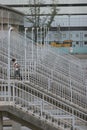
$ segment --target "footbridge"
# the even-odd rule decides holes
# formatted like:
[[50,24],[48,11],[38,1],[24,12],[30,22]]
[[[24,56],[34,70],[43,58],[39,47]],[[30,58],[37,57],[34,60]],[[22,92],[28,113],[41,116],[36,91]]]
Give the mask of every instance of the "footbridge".
[[[34,130],[85,130],[80,128],[80,126],[87,126],[87,87],[85,73],[86,69],[83,66],[83,65],[78,58],[74,57],[73,55],[67,54],[66,53],[59,50],[56,52],[48,45],[44,44],[44,45],[39,44],[35,45],[33,41],[25,36],[25,35],[9,30],[10,31],[0,31],[0,130],[3,130],[3,117],[7,117],[28,127]],[[18,77],[14,80],[14,70],[13,65],[11,60],[12,58],[16,58],[18,63],[21,65],[20,70],[22,78],[22,80],[21,81]]]

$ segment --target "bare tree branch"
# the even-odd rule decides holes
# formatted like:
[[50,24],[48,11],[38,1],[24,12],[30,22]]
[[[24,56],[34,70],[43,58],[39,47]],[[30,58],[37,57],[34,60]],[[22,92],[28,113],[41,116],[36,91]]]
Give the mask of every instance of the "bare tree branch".
[[32,24],[32,25],[35,29],[34,30],[35,38],[35,42],[37,42],[37,29],[36,31],[37,27],[41,27],[40,26],[42,27],[46,25],[48,27],[50,27],[52,23],[53,22],[55,17],[57,13],[56,2],[56,0],[52,0],[53,7],[52,5],[51,10],[51,12],[50,10],[51,14],[48,18],[48,16],[43,16],[45,17],[41,16],[41,3],[42,5],[44,1],[40,0],[31,0],[33,1],[29,0],[29,4],[33,5],[34,6],[29,6],[29,10],[31,14],[31,17],[30,15],[29,20]]

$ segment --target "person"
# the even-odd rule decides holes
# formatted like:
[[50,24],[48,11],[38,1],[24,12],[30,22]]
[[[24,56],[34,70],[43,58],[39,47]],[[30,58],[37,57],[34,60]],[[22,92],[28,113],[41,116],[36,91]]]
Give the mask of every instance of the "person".
[[20,74],[20,66],[17,62],[16,59],[13,58],[12,60],[14,69],[14,77],[16,80],[17,76],[22,80],[22,78]]

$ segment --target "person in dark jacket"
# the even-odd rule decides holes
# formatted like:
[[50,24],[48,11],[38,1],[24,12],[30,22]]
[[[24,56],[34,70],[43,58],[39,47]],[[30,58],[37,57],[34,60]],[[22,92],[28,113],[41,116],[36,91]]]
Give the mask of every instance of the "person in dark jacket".
[[21,75],[20,74],[20,66],[17,62],[16,59],[13,58],[12,60],[14,69],[14,77],[16,80],[17,76],[21,79],[22,79]]

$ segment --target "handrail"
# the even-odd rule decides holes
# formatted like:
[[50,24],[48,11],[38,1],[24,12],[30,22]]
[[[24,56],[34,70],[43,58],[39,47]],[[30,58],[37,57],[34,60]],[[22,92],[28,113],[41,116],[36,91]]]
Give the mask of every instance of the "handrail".
[[[8,100],[13,100],[15,105],[20,107],[25,110],[27,106],[30,107],[30,105],[32,110],[34,113],[34,109],[39,112],[35,112],[36,116],[41,116],[37,113],[41,114],[44,119],[45,119],[43,116],[43,112],[45,113],[45,117],[47,116],[49,117],[49,121],[54,119],[58,126],[58,123],[59,119],[55,114],[52,108],[56,108],[55,111],[58,110],[57,112],[61,111],[66,113],[71,116],[71,120],[73,120],[72,118],[78,119],[78,120],[87,122],[87,105],[86,98],[87,100],[86,91],[86,87],[84,83],[84,72],[81,64],[79,59],[75,58],[74,57],[67,54],[62,53],[62,55],[59,51],[58,53],[52,51],[50,47],[47,46],[42,48],[38,46],[38,53],[37,50],[37,46],[33,45],[33,50],[31,44],[30,42],[29,44],[29,40],[27,37],[26,41],[27,45],[25,49],[25,44],[24,45],[25,40],[24,37],[17,33],[13,32],[11,33],[10,60],[15,57],[19,63],[21,67],[21,72],[23,79],[22,81],[14,80],[12,76],[13,76],[14,71],[11,62],[10,65],[10,86],[8,86],[7,72],[8,62],[8,54],[7,56],[8,50],[8,46],[7,41],[8,43],[8,39],[7,30],[6,33],[3,33],[3,38],[0,42],[0,47],[1,45],[2,50],[0,50],[1,61],[0,62],[1,63],[0,68],[0,89],[1,87],[0,98],[4,101]],[[70,128],[72,124],[66,120],[67,123],[65,123],[62,116],[61,117],[61,123],[63,120],[63,123],[69,125]],[[32,98],[31,97],[33,98],[31,99],[36,101],[36,103],[28,100]],[[25,50],[27,55],[25,57]],[[42,112],[42,108],[45,110]],[[8,95],[8,91],[11,91],[9,93]],[[33,54],[33,59],[32,56],[32,52]],[[43,106],[43,102],[44,104],[44,109]],[[10,89],[7,88],[10,87]],[[2,36],[1,32],[0,33]],[[35,100],[38,99],[37,101]]]
[[[45,100],[45,101],[50,103],[56,106],[57,105],[58,108],[58,105],[59,104],[61,104],[65,106],[66,106],[66,107],[67,109],[66,111],[69,109],[70,111],[68,111],[68,114],[71,113],[69,112],[73,110],[72,106],[71,108],[70,105],[66,105],[68,104],[62,102],[62,101],[57,100],[54,98],[45,93],[42,92],[32,87],[33,86],[25,85],[26,84],[19,82],[21,81],[14,81],[16,82],[12,81],[11,83],[11,87],[13,83],[14,84],[15,83],[17,90],[18,91],[15,90],[14,92],[17,92],[15,93],[16,95],[14,96],[18,96],[19,94],[18,93],[19,91],[18,90],[22,90],[24,92],[28,93],[29,92],[31,96],[31,94],[35,95],[35,99],[38,99],[36,98],[41,98],[38,100],[41,101],[39,100],[41,99],[42,100],[43,98],[42,98],[44,94],[44,100],[43,101]],[[80,112],[80,115],[81,113],[83,118],[84,116],[83,115],[84,113],[80,111],[76,109],[74,109],[74,113],[73,113],[74,115],[75,111],[78,111],[77,113],[78,115],[78,112]],[[23,96],[21,98],[23,97],[23,101],[25,96],[26,98],[27,94],[24,94],[19,96]],[[80,117],[79,116],[79,115],[78,116],[76,115],[75,114],[76,118],[77,116],[79,120],[81,118],[82,121],[83,119]],[[60,109],[62,110],[61,106]],[[21,92],[19,93],[22,94]],[[4,95],[3,96],[6,98]],[[85,116],[87,115],[86,113]],[[30,91],[31,89],[31,93]],[[55,104],[57,103],[58,103],[58,104]],[[63,111],[65,111],[64,109]],[[68,108],[67,108],[68,107],[70,108]]]

